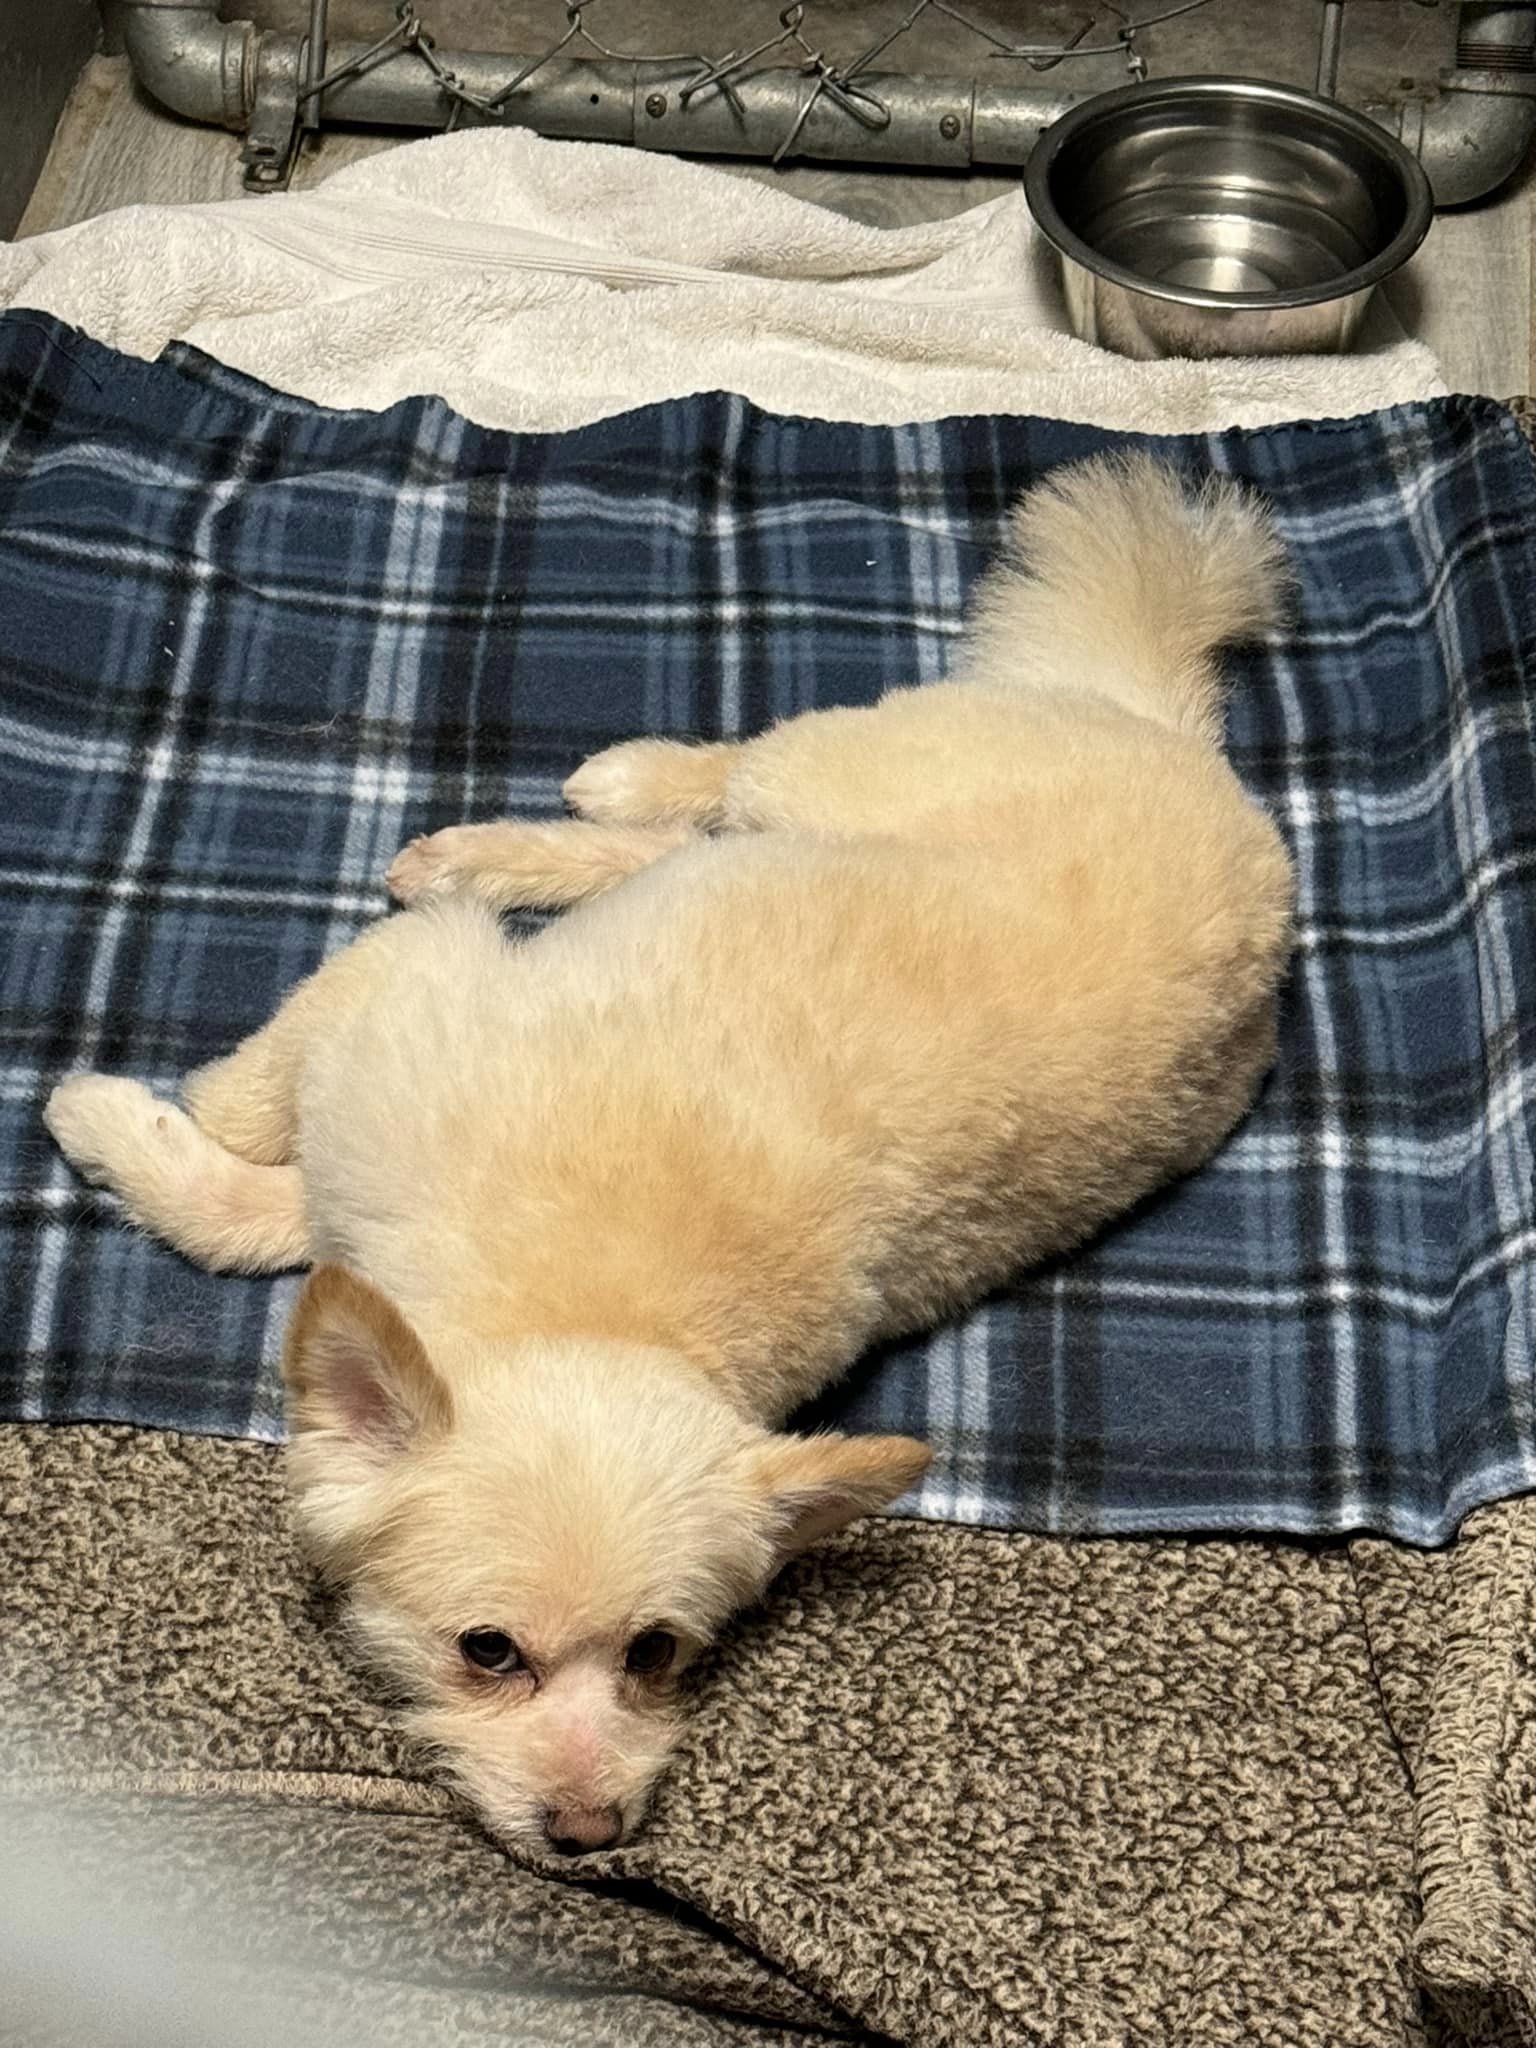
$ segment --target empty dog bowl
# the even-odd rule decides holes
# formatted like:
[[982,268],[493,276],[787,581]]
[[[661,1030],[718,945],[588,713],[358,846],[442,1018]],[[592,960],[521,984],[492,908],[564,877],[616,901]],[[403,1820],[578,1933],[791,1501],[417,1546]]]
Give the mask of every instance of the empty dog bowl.
[[1359,113],[1304,91],[1258,80],[1210,76],[1134,85],[1096,96],[1074,108],[1043,134],[1025,170],[1025,197],[1042,232],[1059,253],[1069,315],[1077,335],[1134,357],[1334,351],[1346,346],[1375,287],[1404,264],[1427,233],[1434,210],[1429,184],[1419,164],[1397,140]]

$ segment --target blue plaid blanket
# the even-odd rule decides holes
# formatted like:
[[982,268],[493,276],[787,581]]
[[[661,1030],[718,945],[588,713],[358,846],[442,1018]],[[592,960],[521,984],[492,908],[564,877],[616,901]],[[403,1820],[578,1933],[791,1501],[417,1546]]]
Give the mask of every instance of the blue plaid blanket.
[[[97,1419],[277,1438],[279,1332],[296,1283],[208,1277],[122,1227],[111,1199],[79,1184],[51,1151],[37,1113],[54,1081],[82,1065],[137,1075],[161,1089],[265,1020],[291,982],[386,908],[380,875],[404,838],[458,819],[557,812],[559,782],[586,753],[635,731],[734,736],[815,704],[869,701],[892,682],[941,676],[1010,499],[1042,472],[1122,438],[1059,423],[995,417],[877,430],[768,416],[727,395],[654,406],[558,437],[483,431],[429,399],[374,414],[331,413],[278,395],[181,347],[146,366],[30,313],[0,317],[0,1171],[4,1187],[0,1415]],[[1270,500],[1301,579],[1295,628],[1235,661],[1230,733],[1238,772],[1273,807],[1298,860],[1301,928],[1278,1069],[1252,1118],[1207,1169],[957,1326],[867,1359],[807,1420],[917,1431],[937,1445],[933,1474],[909,1507],[925,1516],[1056,1531],[1375,1529],[1432,1544],[1473,1504],[1535,1485],[1533,1187],[1536,473],[1510,414],[1492,403],[1454,399],[1361,420],[1151,444],[1193,474],[1216,468],[1254,483]]]

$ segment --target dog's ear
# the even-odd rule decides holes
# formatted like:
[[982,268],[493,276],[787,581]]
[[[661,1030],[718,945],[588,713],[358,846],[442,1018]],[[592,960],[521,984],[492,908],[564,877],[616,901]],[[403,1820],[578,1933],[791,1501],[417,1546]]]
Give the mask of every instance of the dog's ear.
[[317,1267],[302,1291],[288,1327],[283,1361],[292,1436],[300,1443],[308,1436],[324,1439],[330,1481],[367,1479],[422,1436],[446,1431],[453,1419],[449,1391],[434,1369],[421,1342],[397,1309],[379,1292],[341,1266]]
[[770,1503],[775,1525],[773,1533],[778,1563],[782,1563],[821,1537],[896,1500],[921,1478],[932,1457],[928,1445],[902,1436],[851,1436],[825,1434],[810,1437],[774,1436],[752,1453],[752,1478]]

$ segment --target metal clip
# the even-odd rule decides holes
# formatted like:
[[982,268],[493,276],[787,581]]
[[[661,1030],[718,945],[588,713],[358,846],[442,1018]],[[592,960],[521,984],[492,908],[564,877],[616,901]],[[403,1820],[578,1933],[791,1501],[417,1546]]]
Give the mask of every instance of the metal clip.
[[240,153],[243,189],[253,193],[270,193],[288,188],[302,132],[299,123],[299,90],[296,77],[288,77],[274,68],[259,75],[246,138]]

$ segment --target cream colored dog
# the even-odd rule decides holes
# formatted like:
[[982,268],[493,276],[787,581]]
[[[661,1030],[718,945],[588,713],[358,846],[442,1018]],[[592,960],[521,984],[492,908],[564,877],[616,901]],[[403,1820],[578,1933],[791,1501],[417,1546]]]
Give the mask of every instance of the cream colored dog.
[[[264,1271],[316,1262],[287,1338],[292,1475],[303,1525],[375,1652],[422,1702],[413,1726],[448,1758],[493,1832],[572,1850],[609,1846],[634,1824],[675,1739],[675,1677],[734,1609],[761,1593],[789,1554],[912,1487],[929,1455],[910,1439],[786,1436],[775,1427],[876,1340],[933,1323],[1205,1159],[1243,1114],[1273,1056],[1275,993],[1288,957],[1291,874],[1277,831],[1241,790],[1222,753],[1215,646],[1271,621],[1283,572],[1259,510],[1222,485],[1193,496],[1143,460],[1065,471],[1025,498],[951,681],[795,719],[743,745],[632,741],[593,758],[566,785],[576,820],[455,827],[414,843],[390,870],[394,893],[422,907],[380,924],[298,988],[269,1026],[186,1084],[190,1116],[128,1080],[78,1076],[53,1093],[48,1127],[80,1171],[118,1191],[133,1219],[210,1268]],[[507,941],[496,907],[581,904],[527,944]]]

